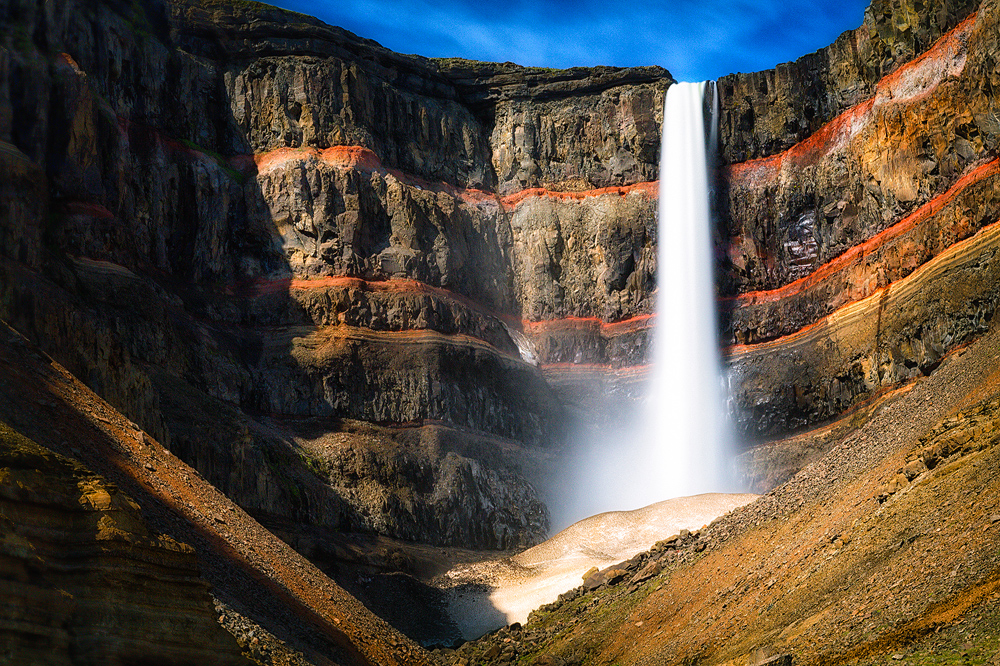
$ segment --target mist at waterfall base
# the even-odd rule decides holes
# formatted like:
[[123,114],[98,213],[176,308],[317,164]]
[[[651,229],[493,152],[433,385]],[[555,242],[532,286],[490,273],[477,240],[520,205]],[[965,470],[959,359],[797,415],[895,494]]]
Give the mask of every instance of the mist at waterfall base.
[[613,422],[581,429],[571,447],[574,451],[550,503],[554,530],[597,513],[638,508],[667,499],[712,492],[737,492],[734,434],[728,415],[720,355],[714,282],[710,194],[711,157],[717,152],[716,94],[714,82],[672,84],[666,96],[660,166],[656,310],[651,362],[639,402],[617,399],[622,409],[609,409]]

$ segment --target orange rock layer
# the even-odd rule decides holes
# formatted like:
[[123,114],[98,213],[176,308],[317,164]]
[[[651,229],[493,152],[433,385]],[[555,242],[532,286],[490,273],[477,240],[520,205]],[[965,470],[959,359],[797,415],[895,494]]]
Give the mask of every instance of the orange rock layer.
[[814,163],[856,134],[876,105],[917,99],[931,93],[945,77],[958,74],[964,65],[964,44],[975,24],[978,14],[973,14],[940,39],[922,55],[878,81],[874,97],[846,110],[808,138],[778,154],[727,166],[724,171],[726,179],[731,182],[772,179],[784,166],[801,167]]
[[849,271],[851,267],[863,261],[866,256],[926,223],[971,185],[1000,173],[1000,159],[995,159],[966,174],[948,190],[925,204],[896,224],[866,241],[846,251],[834,259],[819,267],[811,273],[795,281],[773,290],[749,292],[727,299],[738,307],[763,303],[774,302],[817,287],[836,273]]
[[[770,178],[784,165],[799,166],[817,160],[858,132],[875,106],[926,95],[945,77],[964,66],[964,44],[977,19],[975,13],[946,35],[921,56],[879,81],[874,97],[844,112],[810,137],[777,155],[727,167],[726,176],[731,180]],[[542,197],[564,201],[582,201],[592,197],[612,196],[623,197],[633,193],[656,198],[657,181],[576,192],[553,191],[535,187],[502,198],[490,192],[431,181],[385,167],[375,152],[363,146],[335,146],[327,148],[284,148],[260,154],[233,156],[224,163],[247,175],[297,163],[323,163],[331,167],[389,174],[407,184],[450,195],[470,203],[490,203],[511,210],[532,199]],[[619,322],[607,323],[594,318],[569,317],[548,321],[523,321],[491,311],[460,294],[412,280],[369,281],[350,277],[328,277],[324,278],[257,281],[251,287],[251,294],[324,288],[334,286],[398,293],[425,293],[448,299],[521,328],[531,336],[583,334],[607,338],[650,328],[654,315],[641,315]],[[970,185],[1000,173],[1000,161],[994,160],[965,175],[947,191],[888,229],[849,250],[803,278],[774,290],[747,293],[729,300],[730,305],[741,307],[771,303],[819,287],[837,273],[845,274],[879,248],[919,228]],[[219,160],[188,145],[156,135],[163,147],[187,153],[199,159]],[[69,202],[67,212],[106,217],[114,215],[107,209],[84,202]],[[867,286],[851,296],[852,301],[876,292]],[[128,132],[138,127],[122,118],[122,131]]]
[[608,337],[650,328],[655,318],[653,314],[644,314],[617,322],[605,322],[595,317],[567,317],[553,320],[537,321],[522,321],[525,333],[535,335],[547,333],[595,331],[604,337]]

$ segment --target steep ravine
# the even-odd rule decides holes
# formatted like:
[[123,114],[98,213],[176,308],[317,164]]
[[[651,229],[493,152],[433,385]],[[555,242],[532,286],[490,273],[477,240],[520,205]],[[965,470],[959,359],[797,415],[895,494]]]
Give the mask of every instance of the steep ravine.
[[[399,550],[317,545],[317,533],[479,549],[513,549],[539,542],[549,529],[544,486],[580,422],[592,430],[630,415],[644,383],[655,299],[657,165],[663,94],[673,79],[659,67],[547,69],[401,55],[312,18],[250,2],[162,0],[143,2],[10,0],[1,10],[0,103],[0,318],[226,496],[315,560],[387,574],[419,568]],[[862,26],[827,48],[773,71],[723,77],[717,274],[736,418],[753,462],[747,481],[765,492],[845,440],[866,418],[989,331],[996,311],[1000,68],[997,0],[873,1]],[[40,430],[31,437],[67,456],[61,437],[40,427],[30,409],[22,422]],[[347,661],[380,658],[356,646],[363,636],[335,639]],[[333,627],[324,598],[320,603],[320,634]],[[312,629],[288,640],[311,641]]]

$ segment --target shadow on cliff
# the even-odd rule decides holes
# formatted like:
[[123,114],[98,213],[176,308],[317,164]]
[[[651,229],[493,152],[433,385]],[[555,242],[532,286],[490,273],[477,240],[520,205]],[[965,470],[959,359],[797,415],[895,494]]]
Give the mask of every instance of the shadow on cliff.
[[[411,541],[514,548],[545,533],[545,509],[518,468],[542,447],[556,403],[538,370],[521,361],[500,320],[467,303],[504,257],[496,226],[483,232],[453,197],[440,220],[432,208],[444,193],[396,183],[391,194],[416,222],[405,229],[432,270],[444,226],[454,269],[471,281],[444,299],[424,291],[380,306],[364,288],[316,289],[313,312],[296,292],[296,278],[325,274],[292,267],[287,241],[298,220],[276,213],[276,199],[296,191],[267,191],[250,131],[234,116],[239,105],[223,78],[231,74],[226,27],[208,23],[178,34],[168,13],[183,3],[69,3],[37,25],[26,26],[23,50],[0,49],[0,105],[12,108],[12,129],[0,139],[4,210],[0,215],[0,316],[230,498],[361,597],[374,575],[393,578],[366,602],[388,618],[396,594],[409,594],[418,610],[438,604],[436,591],[418,586],[428,562]],[[329,230],[295,229],[319,249],[327,232],[345,234],[364,257],[376,257],[390,245],[392,210],[370,192],[350,191],[370,209],[338,210]],[[387,344],[389,326],[336,318],[359,313],[411,317],[413,325],[393,331],[400,345]],[[303,205],[316,205],[308,180],[315,175],[327,195],[334,184],[301,167],[294,174],[304,186]],[[327,273],[369,279],[379,277],[376,267],[336,266]],[[393,534],[399,541],[373,544],[353,532]],[[230,599],[236,609],[254,617],[253,598]],[[436,630],[399,628],[419,640]],[[432,609],[423,614],[447,624],[446,614]],[[287,632],[275,623],[266,627],[282,639]],[[501,276],[493,292],[511,293]],[[425,274],[413,273],[410,280],[434,284]],[[227,581],[208,575],[221,591]]]
[[746,343],[751,332],[735,330],[734,314],[738,305],[735,299],[739,292],[741,282],[748,272],[761,269],[754,262],[754,258],[743,256],[748,265],[742,269],[734,263],[732,257],[741,255],[746,250],[738,245],[743,230],[734,219],[730,206],[731,188],[729,181],[725,176],[725,164],[718,164],[715,169],[714,180],[715,186],[712,198],[713,217],[716,221],[713,236],[715,251],[715,281],[716,287],[719,346],[722,351],[722,368],[727,394],[730,398],[729,410],[737,455],[741,455],[761,443],[763,437],[751,431],[745,411],[745,406],[733,403],[731,397],[736,394],[738,377],[734,377],[733,369],[727,358],[727,351],[735,345]]
[[[270,424],[268,391],[273,331],[295,323],[295,307],[288,293],[292,271],[277,241],[276,226],[252,168],[221,155],[253,153],[233,121],[191,103],[204,94],[216,109],[225,87],[209,68],[192,67],[171,42],[164,4],[148,3],[125,9],[111,3],[76,12],[87,19],[79,31],[59,23],[73,21],[73,6],[45,26],[26,26],[25,35],[46,35],[16,51],[1,50],[2,67],[22,89],[0,85],[1,102],[10,104],[15,130],[0,137],[3,213],[0,217],[0,316],[251,514],[340,527],[352,523],[349,508],[312,470],[299,447]],[[229,566],[203,561],[205,575],[228,603],[292,645],[300,644],[299,629],[282,621],[282,611],[260,612],[259,581],[236,582]],[[25,423],[60,454],[77,457],[76,442],[60,438],[62,414],[54,421],[27,418]],[[203,540],[195,526],[178,528],[168,520],[158,525],[197,545]],[[157,511],[161,500],[137,485],[129,489],[148,511]],[[135,99],[142,89],[142,103],[117,111],[113,104]],[[127,64],[113,76],[104,68]]]

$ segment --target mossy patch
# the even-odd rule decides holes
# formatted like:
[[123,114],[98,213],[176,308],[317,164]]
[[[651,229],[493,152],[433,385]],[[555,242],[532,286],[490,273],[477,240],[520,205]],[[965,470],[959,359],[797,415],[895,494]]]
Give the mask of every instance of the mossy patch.
[[902,666],[994,666],[1000,662],[1000,600],[995,596],[986,600],[978,607],[971,609],[952,625],[939,628],[905,647],[875,658],[858,661],[858,666],[873,666],[885,664],[896,664]]
[[308,469],[318,478],[324,482],[329,482],[329,463],[314,456],[303,450],[299,450],[299,457],[304,466]]
[[0,420],[0,469],[27,470],[35,470],[46,473],[70,477],[80,481],[95,477],[79,462],[55,453],[22,435]]
[[246,180],[246,176],[233,168],[221,154],[201,146],[187,139],[181,139],[180,142],[189,149],[203,154],[215,161],[219,168],[238,183],[243,184]]
[[[88,512],[93,517],[94,537],[98,540],[116,540],[133,541],[137,538],[146,539],[151,537],[141,516],[140,507],[113,483],[91,471],[78,461],[53,452],[22,435],[5,423],[0,422],[0,496],[16,502],[55,504]],[[165,542],[174,543],[168,537]]]

